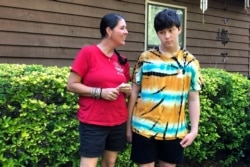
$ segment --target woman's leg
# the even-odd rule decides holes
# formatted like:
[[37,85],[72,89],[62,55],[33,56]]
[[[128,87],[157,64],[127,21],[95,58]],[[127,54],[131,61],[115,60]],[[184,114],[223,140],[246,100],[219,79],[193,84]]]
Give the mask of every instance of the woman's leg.
[[80,162],[80,167],[96,167],[97,165],[98,158],[93,158],[81,157]]
[[126,123],[123,123],[123,124],[110,127],[110,131],[106,139],[105,150],[103,155],[102,156],[102,162],[101,160],[102,167],[114,167],[116,162],[117,157],[119,152],[125,149],[126,145]]
[[142,164],[138,164],[138,167],[155,167],[155,162],[151,162],[153,163]]
[[116,160],[117,158],[118,152],[112,151],[108,151],[106,149],[102,157],[101,164],[102,167],[115,167]]
[[176,167],[176,164],[167,163],[162,161],[159,161],[159,167]]
[[106,136],[108,135],[109,131],[109,129],[108,128],[96,125],[92,125],[83,123],[80,122],[79,129],[80,145],[79,152],[81,157],[80,160],[80,167],[96,167],[97,165],[98,159],[103,153],[105,149]]

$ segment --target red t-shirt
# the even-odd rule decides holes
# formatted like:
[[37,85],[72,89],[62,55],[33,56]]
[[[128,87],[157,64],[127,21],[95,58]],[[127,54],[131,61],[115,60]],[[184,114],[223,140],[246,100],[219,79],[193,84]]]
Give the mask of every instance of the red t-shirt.
[[[78,53],[72,65],[71,70],[77,73],[82,79],[82,83],[87,86],[99,88],[114,88],[123,83],[127,83],[130,78],[130,70],[128,62],[124,65],[120,65],[118,61],[118,57],[114,52],[113,57],[109,58],[95,45],[90,45],[82,48]],[[120,93],[117,99],[113,101],[109,101],[101,98],[100,99],[96,99],[92,97],[79,96],[79,107],[77,115],[79,121],[90,124],[105,126],[111,126],[118,125],[122,123],[126,122],[128,114],[126,104],[124,93]]]

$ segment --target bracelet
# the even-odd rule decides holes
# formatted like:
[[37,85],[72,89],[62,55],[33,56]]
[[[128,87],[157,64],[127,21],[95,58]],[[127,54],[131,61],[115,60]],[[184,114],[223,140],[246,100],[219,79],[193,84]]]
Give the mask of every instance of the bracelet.
[[95,94],[95,98],[98,99],[99,99],[99,96],[100,88],[96,88]]
[[91,91],[91,97],[94,97],[95,93],[95,89],[97,88],[92,88]]
[[96,99],[100,99],[101,98],[102,88],[92,88],[91,92],[91,96]]
[[100,91],[99,98],[101,98],[102,92],[102,88],[100,88]]

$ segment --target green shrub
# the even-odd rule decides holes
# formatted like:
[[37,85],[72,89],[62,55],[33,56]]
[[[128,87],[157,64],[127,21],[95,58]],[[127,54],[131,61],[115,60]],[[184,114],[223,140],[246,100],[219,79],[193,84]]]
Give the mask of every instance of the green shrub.
[[205,81],[205,88],[200,92],[201,106],[201,114],[199,134],[193,145],[186,149],[186,154],[189,159],[194,159],[197,161],[202,162],[208,159],[221,162],[221,165],[230,166],[233,162],[238,160],[245,156],[244,152],[246,148],[246,145],[250,144],[248,140],[250,133],[249,123],[250,113],[249,109],[250,105],[250,82],[247,77],[236,73],[231,73],[218,69],[203,69],[202,74]]
[[45,67],[38,65],[12,65],[2,64],[0,67],[0,117],[1,115],[0,122],[1,127],[0,136],[0,166],[7,167],[19,167],[23,166],[27,167],[54,166],[73,166],[78,161],[79,157],[77,152],[78,142],[78,130],[77,132],[78,123],[76,119],[75,112],[77,107],[76,102],[76,96],[66,91],[65,86],[67,77],[69,73],[69,68]]
[[[0,64],[0,124],[1,128],[0,135],[0,167],[74,167],[79,166],[79,160],[78,149],[79,145],[78,138],[78,122],[76,118],[77,102],[77,95],[70,93],[66,90],[66,84],[69,72],[69,67],[44,67],[40,65],[34,65]],[[205,83],[205,88],[200,92],[201,104],[201,114],[199,134],[193,145],[187,148],[185,152],[187,159],[199,162],[201,164],[207,160],[221,161],[222,166],[229,166],[234,162],[245,156],[250,156],[246,154],[249,150],[250,140],[250,102],[249,98],[250,86],[250,81],[245,77],[239,74],[229,73],[223,70],[215,69],[203,69],[202,72]],[[128,145],[127,149],[118,156],[117,167],[126,167],[130,165],[129,157],[131,145]],[[132,163],[131,166],[136,166]]]

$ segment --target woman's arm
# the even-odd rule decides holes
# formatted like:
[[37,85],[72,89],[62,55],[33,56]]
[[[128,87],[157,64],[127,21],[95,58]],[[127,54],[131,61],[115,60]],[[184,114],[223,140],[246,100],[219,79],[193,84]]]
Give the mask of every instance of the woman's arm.
[[74,72],[70,72],[70,74],[68,78],[67,85],[67,90],[74,93],[78,94],[82,96],[91,96],[91,92],[92,88],[85,85],[81,83],[82,78],[76,73]]
[[[92,94],[93,89],[97,89],[96,88],[87,86],[82,83],[81,82],[82,78],[76,73],[75,72],[71,72],[68,79],[67,86],[67,90],[74,93],[81,95],[79,96],[93,97],[93,92]],[[97,92],[101,94],[98,95],[98,98],[102,98],[106,100],[113,101],[111,100],[116,100],[119,94],[119,92],[118,88],[97,88],[101,90]]]

